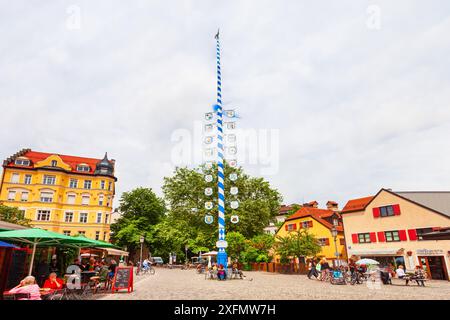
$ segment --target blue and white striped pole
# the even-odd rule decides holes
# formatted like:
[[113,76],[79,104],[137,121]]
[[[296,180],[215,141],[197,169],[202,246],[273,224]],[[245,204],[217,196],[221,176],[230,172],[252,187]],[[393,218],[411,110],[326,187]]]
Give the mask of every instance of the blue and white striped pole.
[[217,136],[218,140],[217,144],[218,150],[218,223],[218,236],[219,240],[216,245],[218,248],[217,263],[223,265],[226,271],[227,269],[228,258],[226,251],[227,244],[225,240],[225,203],[224,180],[224,153],[223,130],[223,120],[222,97],[222,89],[221,87],[222,83],[220,57],[220,48],[219,31],[216,36],[217,46],[217,104],[216,108],[217,116]]

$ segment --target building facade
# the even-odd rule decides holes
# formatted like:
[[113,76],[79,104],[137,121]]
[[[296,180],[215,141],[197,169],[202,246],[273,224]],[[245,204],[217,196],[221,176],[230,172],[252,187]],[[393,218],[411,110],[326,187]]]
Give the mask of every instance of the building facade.
[[342,210],[343,224],[347,241],[347,251],[349,256],[375,259],[383,265],[391,264],[395,266],[402,265],[408,270],[412,270],[417,266],[421,266],[429,275],[433,279],[449,279],[450,240],[426,240],[426,235],[433,231],[448,228],[450,224],[450,192],[394,192],[383,188],[374,196],[350,200]]
[[[303,207],[295,213],[287,218],[283,224],[276,233],[276,236],[283,237],[287,236],[292,232],[301,229],[306,229],[309,233],[314,235],[318,240],[322,250],[317,256],[320,257],[324,257],[328,260],[333,261],[338,260],[345,261],[347,257],[345,246],[344,234],[342,225],[341,216],[337,211],[329,209],[321,209],[317,208],[317,204],[314,205],[310,203],[312,206]],[[333,227],[336,229],[336,240],[332,233]]]
[[2,177],[0,188],[0,203],[19,208],[26,219],[30,219],[33,226],[47,230],[70,235],[81,234],[93,239],[109,241],[111,215],[115,190],[116,177],[114,176],[115,160],[108,160],[106,153],[103,159],[87,158],[40,152],[24,149],[4,161]]
[[264,232],[268,234],[275,235],[277,231],[279,228],[279,224],[284,222],[286,219],[286,217],[290,215],[293,209],[293,205],[281,205],[281,206],[278,213],[273,220],[268,224],[270,225],[264,228]]

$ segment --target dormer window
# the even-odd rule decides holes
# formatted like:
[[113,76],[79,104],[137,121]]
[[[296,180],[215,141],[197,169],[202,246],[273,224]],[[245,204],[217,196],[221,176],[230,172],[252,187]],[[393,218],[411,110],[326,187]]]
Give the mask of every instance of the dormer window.
[[90,167],[87,165],[82,164],[77,166],[77,171],[82,172],[88,172],[90,171]]
[[56,160],[52,160],[51,162],[51,166],[53,167],[57,167],[57,161]]
[[26,159],[16,159],[15,161],[15,165],[25,166],[29,166],[30,164],[30,160]]

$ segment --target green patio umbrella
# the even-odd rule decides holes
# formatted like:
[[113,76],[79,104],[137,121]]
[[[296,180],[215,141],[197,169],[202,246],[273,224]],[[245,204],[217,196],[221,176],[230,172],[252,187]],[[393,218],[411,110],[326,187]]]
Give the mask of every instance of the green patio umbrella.
[[0,239],[6,239],[11,242],[16,242],[25,243],[33,246],[32,255],[29,270],[29,275],[31,275],[35,254],[37,245],[44,246],[63,245],[67,246],[84,243],[88,243],[87,239],[83,239],[72,237],[57,233],[36,228],[32,228],[34,229],[29,229],[0,232]]
[[79,240],[77,243],[77,241],[69,245],[70,246],[78,248],[78,256],[80,256],[81,250],[81,248],[118,248],[118,247],[110,243],[98,240],[90,239],[82,235],[79,235],[75,236],[70,237],[77,240]]

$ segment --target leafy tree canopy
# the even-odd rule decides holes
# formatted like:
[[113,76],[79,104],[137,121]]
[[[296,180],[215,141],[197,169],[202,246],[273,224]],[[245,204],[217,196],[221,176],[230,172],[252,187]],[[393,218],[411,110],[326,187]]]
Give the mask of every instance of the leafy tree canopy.
[[17,208],[15,207],[11,207],[3,205],[0,205],[0,220],[3,221],[7,222],[24,226],[31,227],[31,220],[24,217],[24,213]]

